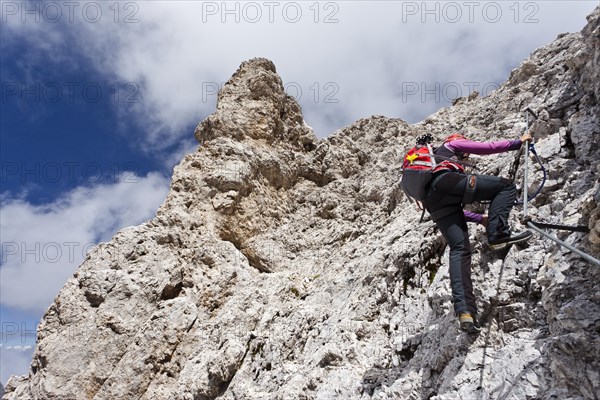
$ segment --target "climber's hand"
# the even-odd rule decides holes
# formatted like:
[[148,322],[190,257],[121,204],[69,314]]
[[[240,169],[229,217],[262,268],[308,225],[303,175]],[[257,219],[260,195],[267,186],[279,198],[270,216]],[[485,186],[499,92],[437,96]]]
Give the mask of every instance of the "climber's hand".
[[520,139],[523,142],[527,142],[532,141],[533,138],[532,137],[529,133],[526,133],[522,135]]
[[481,225],[487,228],[488,224],[488,217],[487,215],[483,215],[483,216],[482,220]]

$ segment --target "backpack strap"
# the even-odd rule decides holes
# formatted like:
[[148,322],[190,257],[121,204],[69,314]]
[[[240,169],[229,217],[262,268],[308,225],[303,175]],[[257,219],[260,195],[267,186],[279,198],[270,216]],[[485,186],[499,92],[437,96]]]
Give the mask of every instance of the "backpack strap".
[[425,211],[425,207],[423,207],[421,215],[419,222],[420,223],[422,223],[424,219]]
[[431,145],[428,142],[427,147],[431,156],[432,165],[432,169],[435,169],[437,165],[435,158],[434,150],[433,150]]
[[473,164],[465,161],[459,160],[449,157],[442,156],[437,154],[433,156],[437,159],[440,159],[445,161],[449,161],[462,165],[466,167],[469,167],[475,170],[479,169]]

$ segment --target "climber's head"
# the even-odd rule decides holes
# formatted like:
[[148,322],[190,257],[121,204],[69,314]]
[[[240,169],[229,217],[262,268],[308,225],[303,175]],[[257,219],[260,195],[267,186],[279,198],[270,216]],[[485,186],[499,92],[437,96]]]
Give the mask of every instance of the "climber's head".
[[[457,140],[468,140],[466,137],[461,134],[457,133],[451,135],[445,139],[444,143],[448,143]],[[457,151],[455,151],[455,154],[459,160],[464,160],[468,158],[469,158],[470,154]]]
[[444,143],[447,143],[456,140],[467,140],[467,138],[461,134],[457,133],[451,135],[445,139]]

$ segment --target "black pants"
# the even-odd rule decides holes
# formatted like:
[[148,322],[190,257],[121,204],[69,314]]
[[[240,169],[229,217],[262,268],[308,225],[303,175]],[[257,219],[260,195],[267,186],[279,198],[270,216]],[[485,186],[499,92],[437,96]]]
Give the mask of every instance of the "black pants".
[[[469,311],[477,315],[477,308],[471,280],[471,251],[468,230],[462,207],[462,202],[468,176],[457,172],[444,172],[433,179],[427,194],[426,205],[434,220],[450,247],[449,262],[449,269],[454,309],[457,314],[464,311]],[[493,240],[510,234],[508,223],[508,217],[516,197],[516,189],[514,184],[509,180],[500,177],[484,175],[477,175],[477,179],[473,201],[480,201],[491,200],[488,213],[488,221],[487,232],[488,240]]]

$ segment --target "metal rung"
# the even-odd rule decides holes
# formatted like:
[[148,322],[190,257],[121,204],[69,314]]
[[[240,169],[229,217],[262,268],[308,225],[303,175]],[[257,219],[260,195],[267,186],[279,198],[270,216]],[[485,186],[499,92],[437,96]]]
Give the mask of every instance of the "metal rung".
[[535,226],[535,224],[530,221],[526,224],[534,230],[544,236],[565,247],[585,259],[598,266],[600,266],[600,261],[592,256],[576,248],[557,238],[556,236],[549,234]]

